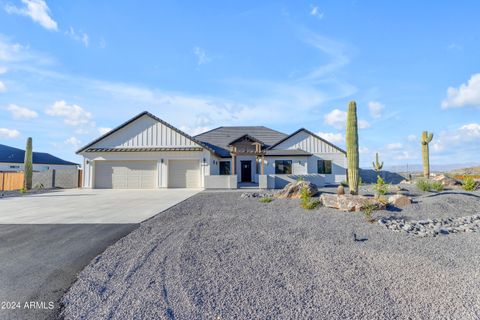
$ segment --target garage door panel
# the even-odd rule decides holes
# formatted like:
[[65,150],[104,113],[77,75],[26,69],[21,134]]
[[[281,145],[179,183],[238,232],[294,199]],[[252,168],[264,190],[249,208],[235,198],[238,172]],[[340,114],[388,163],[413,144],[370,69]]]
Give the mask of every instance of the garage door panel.
[[170,160],[168,164],[169,169],[168,170],[169,173],[168,178],[168,186],[172,188],[200,188],[200,168],[198,160]]
[[157,165],[156,161],[96,161],[95,178],[95,188],[128,189],[150,189],[155,188],[157,173]]

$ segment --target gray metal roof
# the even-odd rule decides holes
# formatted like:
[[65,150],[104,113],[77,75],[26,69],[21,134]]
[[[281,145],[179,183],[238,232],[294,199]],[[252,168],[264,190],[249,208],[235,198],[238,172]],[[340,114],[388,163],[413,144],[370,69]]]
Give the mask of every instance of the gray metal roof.
[[[13,163],[23,163],[24,161],[25,151],[21,149],[0,144],[0,162]],[[75,163],[61,159],[50,154],[42,152],[32,152],[32,160],[33,164],[39,164],[62,165],[79,165]]]
[[230,157],[230,153],[228,145],[233,141],[245,135],[249,135],[262,142],[268,147],[285,138],[287,134],[262,126],[230,126],[226,127],[222,126],[198,135],[194,137],[196,139],[206,144],[216,151],[222,157]]
[[200,147],[141,147],[139,148],[88,148],[84,151],[87,152],[150,152],[171,151],[201,151],[204,149]]
[[265,156],[310,156],[313,154],[300,149],[293,149],[281,150],[274,149],[270,150],[266,150]]

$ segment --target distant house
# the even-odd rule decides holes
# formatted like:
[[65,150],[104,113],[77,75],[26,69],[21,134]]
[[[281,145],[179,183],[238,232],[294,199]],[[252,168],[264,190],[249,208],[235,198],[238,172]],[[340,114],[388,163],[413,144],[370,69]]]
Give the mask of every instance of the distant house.
[[346,152],[337,146],[306,129],[300,129],[289,135],[263,126],[250,126],[220,127],[192,137],[148,112],[143,112],[78,150],[77,154],[84,156],[83,188],[105,188],[144,189],[167,188],[226,188],[233,189],[247,185],[257,185],[261,188],[280,188],[289,182],[301,179],[311,181],[318,185],[337,184],[346,179]]
[[[57,170],[68,169],[77,169],[79,165],[75,163],[64,160],[47,153],[39,152],[33,152],[33,171],[44,171],[53,169]],[[1,144],[0,145],[0,171],[22,171],[23,167],[25,152],[24,150]]]

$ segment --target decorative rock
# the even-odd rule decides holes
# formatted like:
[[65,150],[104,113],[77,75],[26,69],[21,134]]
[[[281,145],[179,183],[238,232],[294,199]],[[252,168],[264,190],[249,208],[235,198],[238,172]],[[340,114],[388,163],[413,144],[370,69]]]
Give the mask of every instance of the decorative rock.
[[280,191],[276,194],[277,199],[278,198],[294,198],[299,199],[301,196],[301,191],[305,186],[308,190],[308,192],[311,197],[317,193],[318,193],[318,189],[316,185],[310,182],[306,181],[295,181],[297,182],[292,182],[288,184]]
[[459,181],[453,178],[441,174],[432,178],[433,181],[439,182],[444,186],[449,187],[453,187],[461,184]]
[[361,211],[362,206],[367,205],[372,205],[378,210],[383,210],[387,207],[384,204],[373,198],[363,196],[355,195],[341,195],[325,194],[325,193],[320,196],[321,201],[324,206],[337,209],[348,212],[353,211]]
[[391,196],[388,199],[388,203],[396,207],[400,207],[399,208],[407,206],[411,204],[412,202],[410,198],[404,195],[398,194]]
[[273,194],[271,193],[265,193],[249,192],[245,192],[240,195],[240,198],[246,199],[249,198],[260,198],[269,197],[273,197]]
[[337,195],[345,195],[345,190],[343,186],[341,185],[340,184],[337,188]]

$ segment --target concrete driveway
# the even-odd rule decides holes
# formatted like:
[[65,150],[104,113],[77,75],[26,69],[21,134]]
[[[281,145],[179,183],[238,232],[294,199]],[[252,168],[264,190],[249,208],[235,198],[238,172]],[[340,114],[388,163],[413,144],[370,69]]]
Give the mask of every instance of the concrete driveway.
[[0,198],[0,224],[58,224],[109,223],[138,223],[151,217],[192,196],[202,190],[196,189],[135,190],[103,190],[71,189],[69,190],[57,190],[45,193],[25,196]]
[[201,190],[178,190],[61,190],[40,194],[17,197],[0,198],[0,302],[9,302],[10,305],[0,306],[0,319],[54,319],[60,307],[59,300],[75,279],[77,273],[94,258],[111,245],[137,228],[141,222],[199,192]]

